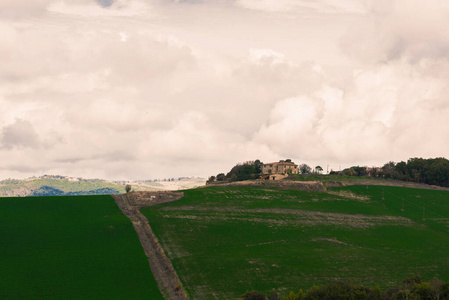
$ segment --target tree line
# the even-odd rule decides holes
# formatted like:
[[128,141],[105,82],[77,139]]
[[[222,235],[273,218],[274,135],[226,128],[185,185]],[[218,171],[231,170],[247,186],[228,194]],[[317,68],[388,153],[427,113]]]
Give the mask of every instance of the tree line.
[[[236,164],[228,173],[220,173],[215,176],[210,176],[207,181],[208,183],[215,182],[228,182],[249,180],[254,179],[258,179],[262,173],[263,162],[257,159],[253,161],[248,161],[241,163]],[[302,164],[298,166],[299,172],[303,174],[320,174],[323,170],[321,166],[317,166],[313,169],[306,164]],[[290,158],[282,161],[285,162],[292,162]]]
[[221,182],[226,181],[230,182],[235,181],[241,181],[259,178],[262,172],[262,167],[263,163],[258,159],[254,161],[248,161],[243,163],[239,163],[234,166],[227,174],[220,173],[215,176],[210,176],[207,182],[212,182],[217,181]]
[[386,164],[382,167],[382,171],[385,178],[391,178],[401,180],[440,186],[449,187],[449,161],[445,158],[433,158],[429,159],[417,158],[410,158],[406,162],[402,161],[398,163],[390,162]]
[[297,293],[291,292],[286,296],[281,297],[278,293],[274,292],[268,295],[255,291],[249,291],[242,295],[242,300],[335,300],[339,299],[378,300],[430,300],[449,299],[449,282],[445,282],[437,278],[427,281],[423,281],[420,276],[415,276],[407,278],[402,281],[401,285],[390,288],[383,291],[378,285],[372,288],[362,286],[359,282],[353,281],[330,283],[326,285],[320,286],[315,285],[305,291],[301,290]]
[[[340,172],[331,171],[329,175],[365,176],[392,179],[406,181],[449,187],[449,160],[445,158],[432,158],[428,159],[418,158],[411,158],[406,161],[402,161],[397,163],[390,161],[380,168],[370,168],[358,166],[354,166]],[[212,182],[216,181],[221,182],[226,181],[230,182],[247,180],[260,178],[263,163],[258,159],[253,161],[249,161],[235,165],[228,173],[220,173],[215,176],[209,177],[208,182]],[[322,167],[317,166],[313,169],[305,163],[298,166],[300,174],[319,174],[323,171]],[[288,158],[286,162],[292,162]]]
[[390,161],[380,168],[371,168],[356,166],[346,169],[341,172],[330,171],[330,175],[337,174],[351,176],[365,176],[392,179],[440,186],[449,187],[449,161],[445,158],[433,158],[429,159],[417,158],[411,158],[406,161],[402,161],[397,163]]

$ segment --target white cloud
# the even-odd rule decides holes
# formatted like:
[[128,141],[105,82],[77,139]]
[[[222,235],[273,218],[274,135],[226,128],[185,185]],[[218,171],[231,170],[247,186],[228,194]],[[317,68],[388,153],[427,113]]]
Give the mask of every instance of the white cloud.
[[367,12],[370,7],[370,1],[350,0],[337,1],[322,0],[318,1],[298,0],[237,0],[236,4],[242,7],[249,9],[271,12],[293,12],[298,11],[303,12],[310,10],[320,13],[350,13],[363,14]]
[[0,178],[56,173],[78,176],[132,179],[200,175],[205,176],[227,171],[237,162],[259,158],[266,162],[289,157],[298,162],[324,165],[381,164],[414,156],[446,156],[449,107],[446,100],[449,71],[448,39],[441,28],[447,28],[448,5],[438,1],[408,3],[404,0],[386,1],[271,1],[263,0],[171,2],[134,0],[102,2],[91,0],[66,1],[54,0],[29,3],[25,1],[2,1],[0,54],[3,59],[0,71],[0,155],[7,163],[0,171]]
[[109,0],[79,0],[77,1],[54,1],[48,8],[49,12],[66,15],[75,15],[82,18],[99,17],[134,17],[140,15],[147,15],[151,14],[151,10],[150,1],[116,0],[115,1]]
[[396,0],[394,1],[378,1],[374,6],[374,12],[371,18],[366,18],[356,26],[352,26],[342,41],[343,49],[350,55],[366,61],[384,62],[389,60],[406,59],[413,63],[429,58],[433,59],[448,58],[449,38],[441,29],[446,27],[449,23],[446,16],[449,12],[449,4],[443,1],[414,1]]
[[11,149],[17,147],[28,147],[33,148],[39,146],[39,138],[36,132],[31,123],[20,119],[17,119],[14,123],[7,126],[3,127],[1,144],[3,148]]
[[53,0],[37,0],[33,1],[21,0],[2,0],[0,3],[0,18],[13,19],[29,17],[34,17],[41,14],[45,12],[47,5]]
[[249,58],[252,63],[259,65],[267,64],[268,65],[275,65],[287,63],[286,62],[285,54],[277,52],[271,49],[250,49],[249,52]]

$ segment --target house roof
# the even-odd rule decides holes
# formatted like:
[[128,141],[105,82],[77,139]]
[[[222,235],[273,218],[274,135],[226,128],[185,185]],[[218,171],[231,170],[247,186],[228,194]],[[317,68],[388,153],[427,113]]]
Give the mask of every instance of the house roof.
[[287,162],[283,161],[285,162],[276,162],[264,164],[262,165],[268,165],[279,164],[290,165],[295,166],[299,166],[297,165],[292,162]]

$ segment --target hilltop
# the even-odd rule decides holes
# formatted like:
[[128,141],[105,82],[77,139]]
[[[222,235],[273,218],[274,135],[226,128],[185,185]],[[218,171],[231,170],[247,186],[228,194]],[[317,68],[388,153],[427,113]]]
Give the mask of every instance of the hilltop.
[[204,186],[206,182],[206,178],[194,177],[181,177],[177,178],[163,179],[135,181],[129,183],[134,191],[169,191],[189,189]]
[[449,191],[449,188],[421,183],[409,182],[400,180],[381,178],[377,178],[365,176],[347,176],[343,175],[307,174],[290,174],[288,177],[278,180],[255,179],[239,181],[221,181],[207,182],[207,186],[253,186],[300,190],[323,192],[333,188],[352,186],[388,186],[436,190]]

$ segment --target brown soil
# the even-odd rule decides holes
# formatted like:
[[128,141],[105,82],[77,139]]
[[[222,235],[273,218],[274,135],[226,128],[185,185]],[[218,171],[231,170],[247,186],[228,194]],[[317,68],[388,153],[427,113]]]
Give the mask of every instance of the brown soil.
[[335,195],[356,200],[363,202],[365,202],[369,200],[370,198],[367,196],[355,194],[349,191],[345,191],[339,190],[341,191],[328,191],[329,194]]
[[325,241],[333,243],[341,244],[345,245],[349,245],[347,243],[340,241],[336,239],[331,238],[327,238],[319,237],[320,238],[315,238],[311,240],[314,241]]
[[215,186],[213,185],[222,186],[246,186],[269,187],[274,187],[284,189],[293,189],[310,191],[325,192],[326,188],[321,182],[317,181],[301,181],[279,180],[276,181],[272,180],[266,180],[256,179],[258,180],[237,181],[233,182],[219,183],[215,182],[206,186]]
[[[311,211],[292,209],[269,208],[249,209],[240,209],[233,207],[201,207],[181,206],[176,208],[170,207],[163,207],[162,211],[170,211],[185,212],[182,214],[167,214],[163,216],[166,218],[189,219],[208,220],[248,220],[252,222],[274,224],[281,226],[297,225],[306,226],[330,225],[354,228],[366,228],[376,226],[398,225],[405,226],[412,226],[413,220],[404,217],[386,216],[355,215],[339,213],[325,213],[317,211]],[[261,214],[259,213],[273,214],[273,218],[250,218],[244,215],[251,214]],[[188,214],[189,211],[199,212],[204,211],[210,212],[207,216],[200,216],[193,214]],[[220,212],[227,212],[226,215],[218,213]],[[285,216],[291,216],[286,219]],[[212,214],[213,211],[217,214]],[[274,216],[279,214],[279,217]]]
[[286,179],[277,181],[256,179],[257,180],[253,180],[230,182],[219,182],[209,183],[204,187],[211,186],[247,186],[270,187],[275,187],[283,189],[294,189],[310,191],[326,192],[328,188],[341,187],[357,185],[389,186],[436,190],[449,191],[449,188],[426,184],[394,180],[380,180],[372,179],[348,181],[330,181],[324,180],[324,184],[320,181],[294,181]]
[[372,180],[368,179],[366,180],[359,180],[351,182],[351,181],[332,182],[328,181],[326,183],[327,188],[340,187],[358,185],[386,186],[405,187],[409,188],[426,189],[434,190],[449,191],[449,188],[432,185],[410,182],[395,180]]
[[136,231],[145,253],[148,258],[150,267],[160,290],[165,299],[188,299],[182,287],[182,285],[176,272],[174,269],[170,260],[165,254],[157,238],[153,232],[147,220],[139,210],[140,208],[165,203],[176,201],[183,197],[183,193],[175,192],[132,192],[127,194],[112,195],[120,209],[131,221]]

